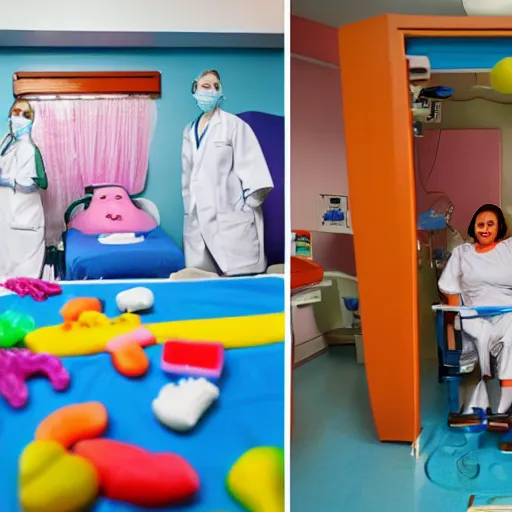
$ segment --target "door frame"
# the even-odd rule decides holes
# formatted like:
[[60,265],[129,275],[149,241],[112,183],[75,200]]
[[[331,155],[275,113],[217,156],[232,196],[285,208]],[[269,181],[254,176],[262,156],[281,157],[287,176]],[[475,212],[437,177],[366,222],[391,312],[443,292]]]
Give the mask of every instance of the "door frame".
[[383,15],[341,27],[339,31],[339,51],[349,189],[363,331],[366,370],[371,405],[378,436],[381,441],[414,442],[421,433],[418,313],[417,240],[412,124],[405,46],[407,37],[512,37],[512,17],[463,17]]

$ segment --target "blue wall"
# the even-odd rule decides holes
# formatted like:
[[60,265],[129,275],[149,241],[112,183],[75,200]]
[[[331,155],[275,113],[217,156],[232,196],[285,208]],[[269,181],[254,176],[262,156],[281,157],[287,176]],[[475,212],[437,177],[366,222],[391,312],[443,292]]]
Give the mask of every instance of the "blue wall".
[[[253,110],[284,116],[284,59],[282,50],[189,50],[185,49],[147,50],[111,50],[103,51],[31,49],[0,49],[0,112],[6,115],[13,101],[12,74],[17,71],[159,70],[162,74],[162,97],[158,101],[158,121],[151,152],[148,180],[144,195],[156,203],[161,213],[162,227],[181,245],[183,210],[181,192],[181,146],[183,127],[199,113],[190,92],[192,80],[203,70],[214,68],[221,73],[226,99],[222,107],[229,112],[236,113]],[[7,121],[0,127],[7,130]]]
[[487,70],[493,68],[495,64],[504,58],[512,55],[512,38],[486,38],[482,37],[472,38],[458,37],[454,38],[410,38],[406,40],[406,54],[411,55],[429,56],[432,70],[449,70],[478,69]]

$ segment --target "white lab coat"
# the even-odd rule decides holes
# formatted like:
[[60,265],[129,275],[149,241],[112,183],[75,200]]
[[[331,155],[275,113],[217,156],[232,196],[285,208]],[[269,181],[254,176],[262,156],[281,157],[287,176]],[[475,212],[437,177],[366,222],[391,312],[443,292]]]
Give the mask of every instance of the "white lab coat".
[[[0,279],[20,277],[40,278],[45,256],[44,229],[44,213],[39,190],[30,193],[16,192],[8,187],[0,186],[0,238],[2,245],[0,252]],[[0,178],[13,179],[22,186],[30,186],[34,184],[33,178],[37,178],[35,154],[35,148],[27,135],[11,144],[4,155],[0,157]],[[0,152],[4,149],[8,139],[6,137],[0,144]]]
[[264,156],[258,141],[250,126],[235,115],[216,109],[197,149],[194,123],[184,129],[182,153],[182,189],[184,204],[184,250],[186,267],[210,271],[218,271],[229,276],[262,273],[267,269],[264,247],[264,230],[261,204],[273,187],[273,182]]

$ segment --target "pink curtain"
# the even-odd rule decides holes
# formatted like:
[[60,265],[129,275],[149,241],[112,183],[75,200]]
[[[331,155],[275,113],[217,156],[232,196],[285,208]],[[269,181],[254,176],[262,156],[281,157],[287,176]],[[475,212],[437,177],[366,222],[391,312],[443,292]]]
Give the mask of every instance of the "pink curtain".
[[64,214],[68,206],[75,200],[83,196],[85,187],[92,184],[107,183],[122,185],[132,194],[143,192],[148,169],[150,147],[157,117],[157,108],[154,100],[145,97],[113,98],[104,99],[84,99],[40,100],[31,102],[35,114],[33,140],[40,149],[45,165],[49,186],[43,197],[45,210],[47,245],[58,243],[65,228]]

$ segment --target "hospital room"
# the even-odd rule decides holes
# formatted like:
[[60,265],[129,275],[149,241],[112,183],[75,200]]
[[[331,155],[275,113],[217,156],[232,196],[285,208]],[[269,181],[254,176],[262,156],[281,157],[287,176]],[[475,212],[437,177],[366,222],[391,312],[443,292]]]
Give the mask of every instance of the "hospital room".
[[233,12],[227,5],[205,12],[184,2],[93,2],[83,12],[56,2],[29,2],[23,8],[31,16],[0,20],[0,230],[0,444],[3,450],[0,490],[2,512],[166,511],[197,512],[208,510],[284,510],[284,429],[285,279],[266,270],[284,265],[285,177],[284,3],[246,4],[244,11]]
[[[184,211],[181,174],[183,135],[186,125],[192,123],[200,111],[191,91],[192,84],[202,72],[211,69],[219,73],[225,97],[223,107],[228,112],[247,117],[251,124],[279,132],[284,110],[283,53],[277,49],[230,49],[206,50],[185,48],[175,51],[160,49],[14,49],[2,50],[2,74],[5,78],[1,85],[0,96],[5,117],[3,132],[9,133],[8,114],[13,106],[13,95],[27,102],[15,105],[15,111],[21,106],[33,112],[32,140],[37,148],[47,180],[46,189],[41,191],[44,216],[46,256],[43,273],[49,278],[72,280],[135,278],[165,278],[185,268],[183,249]],[[27,277],[40,277],[31,273],[30,263],[19,262],[21,271],[6,261],[5,277],[18,272]],[[124,207],[126,194],[135,199],[135,203],[143,213],[135,218]],[[251,70],[262,74],[258,84],[244,85],[245,77]],[[281,173],[278,148],[272,147],[274,173]],[[109,204],[120,194],[124,197],[118,201],[122,208],[107,209],[99,201]],[[84,93],[71,95],[69,90],[78,90]],[[233,87],[228,96],[225,83]],[[271,239],[266,252],[273,252]]]
[[[292,18],[292,77],[309,76],[302,98],[308,106],[298,105],[300,92],[292,93],[292,140],[304,140],[308,130],[317,135],[292,153],[292,224],[296,229],[297,257],[306,238],[310,258],[323,272],[305,288],[298,287],[294,310],[295,369],[293,373],[294,410],[292,444],[292,505],[294,510],[330,509],[341,502],[347,510],[423,510],[457,511],[510,510],[511,399],[506,325],[512,303],[508,281],[512,172],[509,167],[512,92],[511,39],[475,37],[476,24],[462,12],[451,18],[437,17],[434,5],[428,16],[395,16],[368,19],[370,6],[353,13],[344,12],[341,33],[326,18],[299,2]],[[393,25],[409,31],[404,50],[389,43],[398,57],[388,57],[363,40],[385,36]],[[338,234],[320,232],[331,219],[315,195],[337,196],[329,211],[340,209]],[[371,77],[359,71],[361,61],[383,62],[371,71],[379,78],[378,93]],[[410,83],[406,91],[396,77],[403,69],[405,55]],[[458,22],[469,31],[463,39],[447,29]],[[491,284],[489,294],[503,289],[503,295],[481,297],[486,287],[475,279]],[[499,18],[479,18],[479,29],[486,30],[492,19],[499,25]],[[328,169],[311,192],[307,187],[323,169]],[[294,189],[293,179],[299,174],[304,187]],[[433,35],[437,29],[436,37],[422,37],[418,27]],[[313,305],[300,301],[307,291]],[[320,240],[329,237],[327,252]],[[410,151],[402,141],[411,140]],[[351,333],[343,319],[350,319]],[[384,129],[387,120],[394,127]]]

